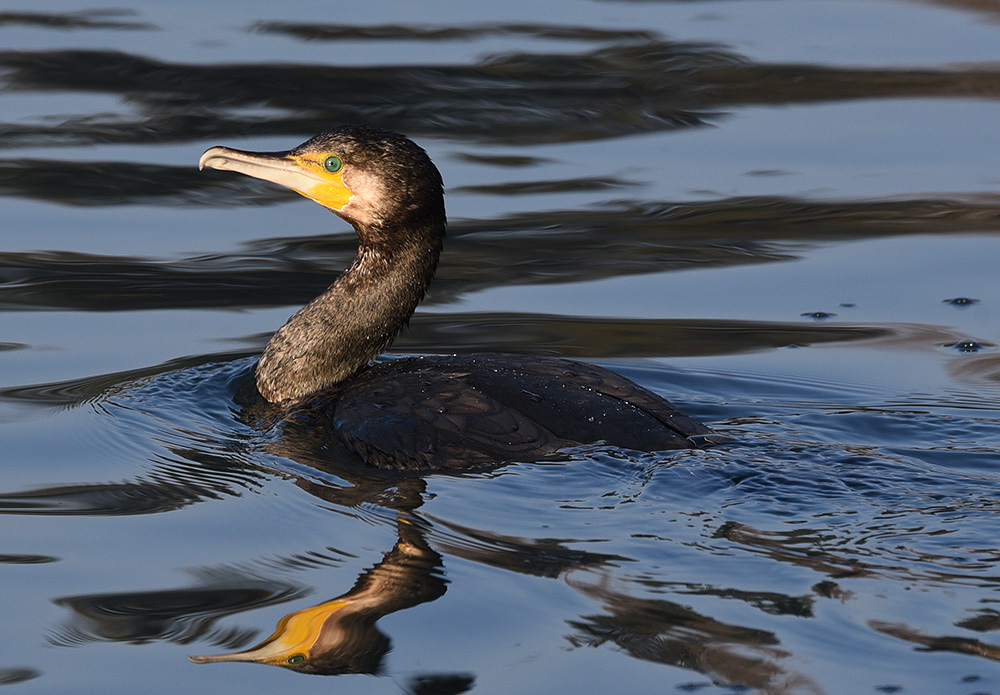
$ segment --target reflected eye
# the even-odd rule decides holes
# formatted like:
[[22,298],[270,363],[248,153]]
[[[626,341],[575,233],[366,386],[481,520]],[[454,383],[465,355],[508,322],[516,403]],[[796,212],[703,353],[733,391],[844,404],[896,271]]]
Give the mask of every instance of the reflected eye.
[[341,158],[335,155],[331,155],[325,159],[323,165],[326,170],[331,173],[337,173],[343,168],[343,162]]
[[[297,665],[303,663],[305,660],[305,656],[301,654],[297,654],[287,658],[286,663],[290,665]],[[340,161],[338,158],[337,160],[339,163]],[[335,157],[330,159],[336,159]]]

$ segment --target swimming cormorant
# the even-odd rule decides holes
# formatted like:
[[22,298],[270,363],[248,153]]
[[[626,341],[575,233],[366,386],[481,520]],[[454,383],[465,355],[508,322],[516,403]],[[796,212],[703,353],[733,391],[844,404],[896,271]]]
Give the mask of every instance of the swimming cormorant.
[[725,439],[652,392],[604,368],[564,359],[492,354],[413,357],[372,363],[404,327],[427,289],[436,268],[445,235],[446,221],[442,177],[424,150],[401,134],[351,124],[327,131],[286,152],[256,153],[215,146],[201,156],[199,167],[230,170],[283,185],[322,205],[352,225],[360,241],[355,260],[327,290],[293,315],[270,339],[256,368],[256,384],[261,397],[283,408],[321,412],[332,437],[371,466],[399,470],[453,469],[546,458],[566,447],[597,442],[643,451],[688,448]]

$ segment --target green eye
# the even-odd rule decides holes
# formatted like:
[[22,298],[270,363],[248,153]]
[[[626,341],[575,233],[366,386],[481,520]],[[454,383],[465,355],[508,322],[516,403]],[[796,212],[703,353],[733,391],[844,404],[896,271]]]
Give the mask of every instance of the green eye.
[[326,170],[331,173],[337,173],[343,168],[343,162],[341,158],[335,155],[331,155],[325,159],[323,165]]
[[[297,654],[287,658],[286,663],[290,665],[297,665],[303,663],[305,660],[305,656],[301,654]],[[334,157],[330,159],[336,159],[339,164],[340,160]]]

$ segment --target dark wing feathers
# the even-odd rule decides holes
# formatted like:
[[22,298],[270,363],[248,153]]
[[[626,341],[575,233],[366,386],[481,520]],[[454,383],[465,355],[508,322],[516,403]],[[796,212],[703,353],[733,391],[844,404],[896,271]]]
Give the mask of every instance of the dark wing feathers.
[[641,450],[689,448],[710,440],[714,433],[655,394],[606,369],[569,360],[502,355],[410,357],[379,363],[364,371],[343,387],[325,410],[336,435],[369,465],[395,470],[459,469],[515,461],[539,460],[569,446],[597,442]]
[[333,427],[349,448],[371,465],[400,470],[416,470],[475,467],[511,460],[532,460],[566,445],[545,428],[488,394],[469,387],[467,374],[436,364],[432,370],[424,363],[419,370],[406,369],[398,361],[375,366],[350,385],[336,402]]

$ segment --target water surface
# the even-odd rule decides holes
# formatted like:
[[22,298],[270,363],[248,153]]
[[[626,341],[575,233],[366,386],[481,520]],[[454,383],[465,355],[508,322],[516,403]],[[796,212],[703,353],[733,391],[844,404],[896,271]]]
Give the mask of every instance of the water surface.
[[[391,2],[345,7],[303,1],[288,3],[141,3],[115,10],[50,0],[0,11],[0,184],[4,213],[0,268],[0,440],[3,444],[0,679],[12,692],[157,693],[268,690],[379,693],[539,692],[1000,693],[1000,551],[997,547],[1000,369],[997,127],[1000,122],[1000,11],[990,2],[604,1],[509,2],[494,6]],[[729,448],[662,454],[587,447],[545,464],[514,464],[486,473],[405,479],[368,475],[328,460],[304,432],[261,427],[240,403],[256,357],[272,331],[351,262],[354,233],[319,207],[261,182],[195,168],[209,145],[283,150],[332,125],[357,120],[406,132],[430,151],[448,184],[449,236],[438,277],[394,354],[496,351],[571,356],[616,369],[738,440]],[[186,657],[249,650],[286,617],[334,610],[347,634],[316,676],[247,663],[198,665]]]

